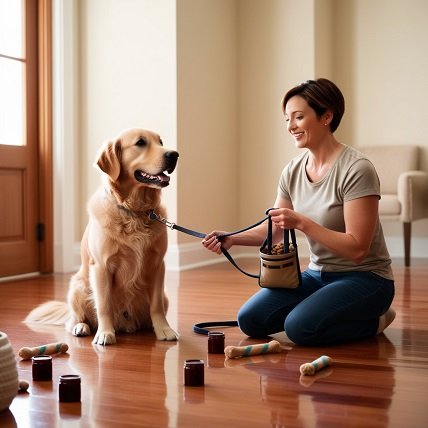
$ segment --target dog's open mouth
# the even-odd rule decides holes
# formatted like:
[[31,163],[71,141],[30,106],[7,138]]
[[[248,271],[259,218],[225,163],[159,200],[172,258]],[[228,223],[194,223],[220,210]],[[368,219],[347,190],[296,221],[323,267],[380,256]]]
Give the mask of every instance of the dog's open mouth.
[[134,174],[136,180],[142,183],[158,187],[164,187],[168,186],[170,181],[170,177],[169,176],[162,172],[156,175],[149,174],[141,170],[136,170]]

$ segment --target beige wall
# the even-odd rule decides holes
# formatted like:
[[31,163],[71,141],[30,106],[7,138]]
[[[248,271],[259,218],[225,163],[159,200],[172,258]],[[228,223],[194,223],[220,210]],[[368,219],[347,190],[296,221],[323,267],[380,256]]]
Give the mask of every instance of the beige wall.
[[[314,15],[313,0],[304,0],[299,2],[284,0],[265,2],[258,0],[240,0],[239,5],[239,142],[240,159],[239,204],[240,209],[239,222],[241,226],[248,225],[263,217],[264,211],[272,205],[276,197],[276,188],[279,176],[284,166],[297,152],[287,133],[281,106],[282,98],[288,88],[314,75]],[[302,24],[303,20],[305,25],[303,30]]]
[[[342,141],[355,146],[397,144],[418,144],[421,148],[421,168],[428,172],[428,110],[425,103],[428,98],[428,81],[427,77],[428,57],[425,52],[428,45],[428,3],[424,0],[352,0],[345,2],[338,0],[333,0],[334,45],[334,78],[343,89],[347,100],[347,109],[340,135]],[[428,245],[428,220],[422,220],[414,223],[413,230],[412,255],[425,258]],[[384,222],[383,227],[392,254],[402,253],[402,229],[399,223]]]
[[[175,1],[159,2],[151,0],[80,0],[78,9],[80,64],[79,146],[80,150],[79,169],[81,180],[80,193],[81,197],[79,207],[80,237],[87,219],[85,207],[87,199],[100,183],[98,171],[92,167],[98,149],[105,140],[113,138],[122,130],[132,127],[141,127],[154,130],[160,134],[166,147],[177,149],[177,115],[176,111],[177,99],[176,72],[176,20]],[[172,180],[172,184],[164,191],[164,198],[172,218],[176,217],[177,180]],[[170,240],[173,244],[177,235],[171,234]]]
[[[97,173],[90,166],[99,144],[123,128],[138,125],[160,131],[167,144],[180,150],[180,161],[172,185],[164,192],[170,220],[204,232],[216,228],[233,229],[247,225],[261,217],[274,200],[277,181],[282,168],[297,152],[286,130],[281,110],[281,98],[288,88],[304,80],[322,76],[334,79],[345,93],[347,108],[338,138],[349,145],[416,143],[423,148],[421,164],[428,172],[428,112],[424,101],[428,98],[427,57],[425,53],[428,42],[428,2],[421,0],[268,0],[180,0],[176,1],[138,0],[80,0],[78,13],[80,32],[79,141],[81,178],[79,212],[81,233],[86,219],[84,208],[86,199],[98,183]],[[170,269],[214,261],[196,239],[170,231]],[[426,257],[428,221],[415,223],[413,255]],[[385,225],[391,254],[402,255],[401,228],[397,225]]]
[[[178,171],[179,188],[178,193],[178,213],[177,222],[202,232],[208,232],[214,228],[224,228],[228,229],[236,227],[239,210],[239,188],[238,91],[237,6],[235,1],[225,0],[178,0],[177,5],[177,102],[178,145],[180,156]],[[178,243],[195,243],[195,239],[184,234],[179,234]]]

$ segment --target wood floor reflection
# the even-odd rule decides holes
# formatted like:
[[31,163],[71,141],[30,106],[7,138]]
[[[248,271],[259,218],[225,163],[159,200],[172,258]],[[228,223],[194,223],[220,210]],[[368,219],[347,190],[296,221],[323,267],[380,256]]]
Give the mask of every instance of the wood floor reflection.
[[[58,427],[67,426],[98,427],[324,427],[409,427],[424,428],[428,426],[428,261],[414,261],[411,268],[405,268],[399,259],[393,265],[396,281],[396,296],[394,306],[398,316],[385,333],[374,339],[341,346],[316,348],[300,347],[282,341],[283,353],[226,360],[222,354],[207,354],[207,337],[193,333],[192,326],[197,322],[234,319],[241,304],[258,289],[256,283],[237,272],[227,263],[177,273],[167,272],[167,288],[170,299],[169,322],[181,334],[178,343],[158,342],[151,331],[119,336],[117,345],[105,347],[92,345],[91,338],[75,338],[59,326],[31,329],[21,321],[34,306],[49,299],[64,300],[67,292],[68,275],[44,276],[0,284],[0,330],[8,335],[15,353],[20,378],[30,382],[29,392],[17,394],[8,411],[0,412],[0,427]],[[31,363],[18,358],[18,350],[24,346],[34,346],[61,340],[69,345],[68,353],[53,357],[53,382],[36,382],[32,380]],[[80,374],[82,378],[82,403],[58,403],[58,377],[63,374]],[[183,382],[183,364],[186,359],[202,359],[205,363],[205,387],[184,387]],[[299,371],[300,364],[313,360],[323,354],[331,356],[335,364],[311,377],[301,377]],[[236,328],[222,328],[226,335],[226,345],[243,345],[261,342],[247,338]],[[245,261],[241,265],[250,270],[255,267],[253,262]]]

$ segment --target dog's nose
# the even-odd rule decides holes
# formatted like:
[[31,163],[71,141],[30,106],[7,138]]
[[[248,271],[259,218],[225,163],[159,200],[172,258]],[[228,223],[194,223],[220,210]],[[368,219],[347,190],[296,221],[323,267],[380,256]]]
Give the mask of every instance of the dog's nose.
[[175,151],[168,151],[166,152],[165,153],[165,158],[168,159],[172,159],[176,161],[179,156],[179,153]]
[[179,155],[180,154],[176,151],[166,151],[164,155],[166,167],[167,172],[170,174],[174,171]]

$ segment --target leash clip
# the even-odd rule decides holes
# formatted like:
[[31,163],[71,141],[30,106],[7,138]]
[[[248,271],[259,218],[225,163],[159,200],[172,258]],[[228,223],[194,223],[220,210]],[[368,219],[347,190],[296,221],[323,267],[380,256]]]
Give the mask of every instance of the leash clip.
[[151,210],[149,214],[149,219],[154,220],[156,220],[162,223],[168,227],[172,230],[174,230],[175,226],[175,223],[171,222],[155,213],[154,210]]
[[176,223],[170,222],[167,220],[163,218],[162,218],[159,220],[172,230],[174,230],[175,224]]

